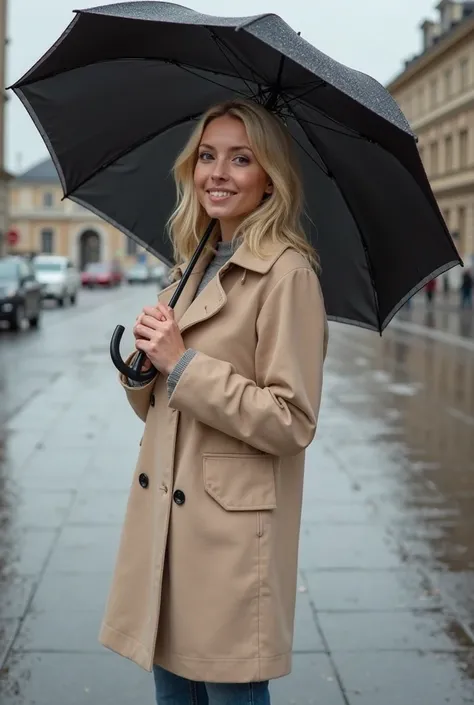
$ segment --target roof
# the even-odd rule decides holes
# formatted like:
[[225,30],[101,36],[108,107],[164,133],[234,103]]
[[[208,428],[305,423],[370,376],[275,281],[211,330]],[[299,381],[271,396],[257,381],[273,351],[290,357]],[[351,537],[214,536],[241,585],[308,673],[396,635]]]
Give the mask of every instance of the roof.
[[[458,20],[452,23],[447,30],[435,36],[431,45],[404,62],[404,67],[402,71],[389,81],[386,87],[391,92],[399,83],[404,81],[407,73],[411,76],[412,74],[410,70],[418,66],[420,62],[431,55],[438,50],[440,44],[442,47],[446,39],[451,38],[454,32],[458,30],[460,26],[472,27],[474,16],[474,0],[457,0],[463,9],[462,17]],[[420,26],[422,29],[432,22],[428,19],[423,22]],[[442,7],[443,2],[439,3]],[[434,21],[433,24],[438,24]]]
[[34,183],[55,184],[59,183],[59,178],[52,160],[50,157],[40,162],[28,170],[17,176],[16,182]]

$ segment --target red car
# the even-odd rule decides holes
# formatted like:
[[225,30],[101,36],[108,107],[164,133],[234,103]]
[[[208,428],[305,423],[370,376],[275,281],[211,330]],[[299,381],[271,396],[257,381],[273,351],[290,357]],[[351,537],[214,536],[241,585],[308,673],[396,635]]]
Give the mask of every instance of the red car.
[[114,263],[89,263],[81,274],[81,278],[82,286],[90,287],[91,288],[95,286],[108,286],[106,287],[119,286],[122,282],[123,275],[119,266]]

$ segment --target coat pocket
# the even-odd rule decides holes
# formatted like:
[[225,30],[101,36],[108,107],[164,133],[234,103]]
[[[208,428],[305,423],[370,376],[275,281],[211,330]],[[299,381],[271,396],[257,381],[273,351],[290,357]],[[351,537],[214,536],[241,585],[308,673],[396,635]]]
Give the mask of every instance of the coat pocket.
[[276,498],[274,464],[274,459],[270,455],[238,454],[215,454],[203,454],[203,476],[205,491],[227,511],[271,510],[276,508]]

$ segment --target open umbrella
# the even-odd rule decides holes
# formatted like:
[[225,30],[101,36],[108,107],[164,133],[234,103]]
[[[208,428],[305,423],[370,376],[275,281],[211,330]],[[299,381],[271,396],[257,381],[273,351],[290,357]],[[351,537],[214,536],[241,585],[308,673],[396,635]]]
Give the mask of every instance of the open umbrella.
[[[308,237],[319,251],[322,267],[321,281],[328,317],[381,332],[402,304],[429,279],[461,262],[436,203],[418,153],[415,136],[395,101],[381,85],[366,75],[346,67],[314,48],[275,14],[241,18],[213,17],[167,2],[124,2],[80,11],[65,32],[38,63],[12,87],[33,118],[54,160],[66,196],[100,215],[170,265],[173,253],[165,226],[176,196],[170,173],[172,164],[200,115],[212,104],[237,96],[254,99],[279,114],[294,140],[304,179]],[[138,372],[143,358],[139,355],[132,370],[123,363],[118,349],[123,328],[117,327],[111,345],[112,359],[118,368],[133,379],[146,379]],[[174,305],[200,252],[196,252],[172,300]],[[201,251],[211,226],[199,245]]]

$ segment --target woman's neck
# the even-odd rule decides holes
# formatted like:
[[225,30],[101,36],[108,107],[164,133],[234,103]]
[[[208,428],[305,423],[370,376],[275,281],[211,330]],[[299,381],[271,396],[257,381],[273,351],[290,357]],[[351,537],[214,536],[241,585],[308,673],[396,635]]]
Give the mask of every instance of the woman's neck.
[[238,219],[233,221],[219,221],[220,235],[222,242],[231,242],[238,227],[242,221],[242,219]]

